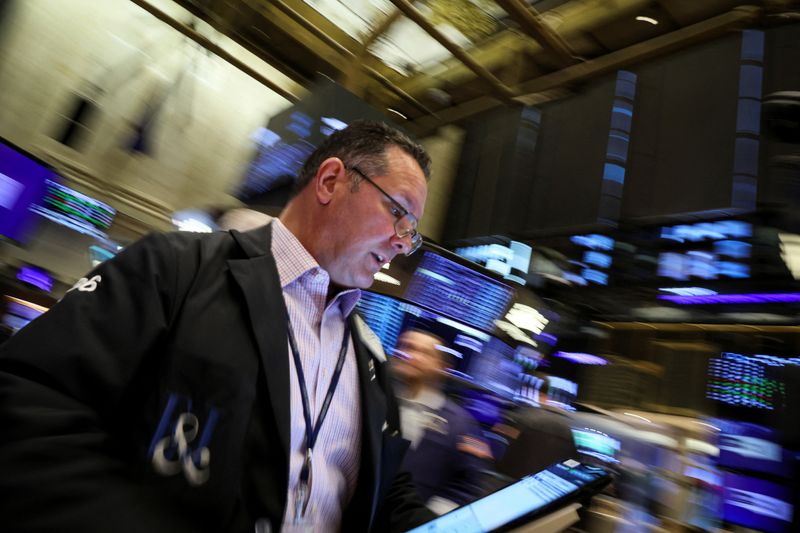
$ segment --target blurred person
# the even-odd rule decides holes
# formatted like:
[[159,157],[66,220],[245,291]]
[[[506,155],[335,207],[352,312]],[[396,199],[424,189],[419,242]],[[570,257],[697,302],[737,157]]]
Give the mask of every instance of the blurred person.
[[425,207],[430,161],[423,148],[386,124],[360,121],[328,137],[308,159],[297,178],[295,194],[277,219],[250,232],[153,234],[132,245],[84,277],[53,307],[0,348],[0,519],[3,531],[161,532],[404,531],[433,517],[417,496],[408,474],[398,470],[408,443],[399,435],[399,413],[378,339],[353,312],[362,288],[370,287],[375,273],[396,255],[412,253],[422,242],[415,226]]
[[568,412],[549,403],[547,391],[549,390],[549,376],[543,376],[538,392],[538,406],[524,405],[509,413],[506,421],[498,428],[508,438],[509,443],[503,455],[498,460],[495,467],[497,473],[508,478],[517,479],[540,471],[555,463],[577,458],[578,453],[572,434]]
[[399,337],[392,368],[399,382],[398,392],[402,434],[411,444],[404,465],[409,471],[420,495],[432,511],[441,514],[472,501],[482,494],[480,479],[483,471],[489,466],[491,457],[488,446],[483,439],[476,421],[466,410],[444,395],[443,382],[450,364],[449,355],[438,348],[444,343],[440,338],[426,331],[411,329],[403,332]]

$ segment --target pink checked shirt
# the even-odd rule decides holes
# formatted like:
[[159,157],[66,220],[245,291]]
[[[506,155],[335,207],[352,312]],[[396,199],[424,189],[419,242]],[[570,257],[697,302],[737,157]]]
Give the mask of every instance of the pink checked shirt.
[[[345,321],[361,296],[358,289],[342,291],[326,306],[330,277],[278,218],[272,221],[273,235],[271,249],[276,261],[279,277],[302,363],[314,424],[329,386],[343,338]],[[314,447],[310,503],[305,523],[312,523],[316,532],[338,531],[342,513],[354,491],[359,471],[361,443],[361,416],[359,386],[354,348],[350,340],[340,380]],[[290,529],[294,520],[295,492],[305,454],[306,431],[299,385],[293,357],[287,340],[290,369],[290,411],[291,419],[290,464],[287,506],[283,527]]]

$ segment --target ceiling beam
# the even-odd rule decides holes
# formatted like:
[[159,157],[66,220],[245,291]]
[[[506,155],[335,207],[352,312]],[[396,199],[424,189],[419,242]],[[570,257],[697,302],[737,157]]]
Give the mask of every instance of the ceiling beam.
[[396,9],[386,16],[370,31],[364,35],[359,49],[356,53],[356,57],[349,69],[343,72],[341,80],[343,86],[356,96],[363,97],[366,89],[366,84],[362,82],[364,74],[370,75],[366,68],[375,58],[370,54],[369,49],[372,44],[382,35],[387,32],[392,25],[402,17],[402,12]]
[[[561,97],[568,93],[568,85],[578,82],[639,63],[639,62],[679,50],[698,43],[707,41],[758,20],[762,13],[760,9],[752,6],[737,7],[726,13],[698,23],[606,55],[596,59],[579,64],[524,82],[514,87],[518,94],[514,100],[520,104],[537,105]],[[418,135],[424,135],[441,126],[465,119],[477,113],[496,107],[498,103],[483,96],[470,101],[438,111],[439,118],[421,117],[413,121],[411,125]]]
[[510,88],[505,85],[487,69],[481,65],[462,49],[450,40],[425,18],[423,14],[418,10],[407,0],[390,0],[393,4],[415,23],[450,52],[455,57],[477,76],[486,82],[494,95],[502,101],[508,103],[513,95]]
[[[294,9],[282,0],[273,0],[269,4],[277,7],[294,21],[326,45],[336,51],[346,62],[351,64],[359,60],[359,56],[355,53],[334,39],[324,31],[315,25]],[[365,64],[363,69],[385,87],[396,94],[400,98],[420,111],[424,113],[433,113],[429,108],[398,87],[377,70]],[[341,73],[345,71],[347,67],[343,66],[337,70]]]
[[[649,4],[653,0],[608,0],[602,1],[572,0],[540,14],[544,24],[557,31],[561,38],[568,40],[575,38],[597,27],[636,11]],[[477,59],[485,68],[496,71],[506,65],[511,54],[520,53],[536,56],[544,51],[542,45],[527,38],[521,39],[521,32],[517,30],[507,30],[489,38],[483,45],[470,49],[471,56]],[[437,75],[433,77],[424,72],[414,76],[396,80],[397,84],[411,95],[418,95],[433,87],[442,87],[446,89],[446,85],[462,85],[474,79],[474,74],[463,64],[455,60],[443,61],[443,69],[437,69]]]
[[274,92],[293,103],[298,101],[299,97],[288,89],[278,84],[261,74],[203,35],[157,8],[145,0],[133,0],[131,1],[155,17],[190,39]]
[[522,83],[515,87],[519,95],[514,99],[529,106],[529,100],[538,98],[538,93],[617,70],[648,59],[666,54],[723,35],[731,30],[740,28],[746,24],[758,20],[761,14],[761,9],[753,6],[742,6],[728,12],[681,29],[654,38],[605,55],[593,60],[566,68]]
[[574,64],[577,60],[573,51],[566,41],[542,19],[538,12],[531,6],[519,0],[494,0],[520,27],[527,35],[535,40],[545,49],[553,53],[556,57],[558,62],[563,66]]
[[277,56],[254,39],[271,39],[261,28],[252,24],[249,17],[238,10],[231,9],[232,4],[226,3],[228,10],[227,16],[218,14],[210,10],[205,5],[201,8],[192,0],[174,0],[176,4],[182,7],[190,13],[204,21],[217,31],[227,36],[238,45],[249,51],[257,57],[277,70],[301,87],[306,87],[311,84],[309,78]]

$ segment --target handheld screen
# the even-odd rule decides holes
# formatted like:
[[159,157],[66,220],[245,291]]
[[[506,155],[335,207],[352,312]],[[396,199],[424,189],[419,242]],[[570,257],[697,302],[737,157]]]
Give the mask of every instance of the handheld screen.
[[610,476],[604,469],[569,460],[549,467],[535,474],[529,475],[510,485],[467,505],[441,516],[410,531],[407,533],[434,533],[441,532],[480,533],[494,531],[523,518],[533,520],[551,509],[556,509],[567,504],[578,496],[588,491],[597,492],[610,481]]

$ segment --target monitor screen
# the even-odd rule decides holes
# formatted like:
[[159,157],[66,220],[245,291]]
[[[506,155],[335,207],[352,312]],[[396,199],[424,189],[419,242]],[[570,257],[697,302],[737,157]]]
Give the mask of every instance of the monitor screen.
[[266,128],[262,128],[254,137],[258,149],[245,173],[245,177],[234,192],[235,197],[248,203],[261,204],[263,196],[278,190],[289,189],[306,159],[320,143],[332,133],[347,126],[351,122],[358,119],[386,121],[387,117],[334,82],[323,81],[310,91],[308,95],[295,105],[279,113],[270,119]]
[[568,460],[526,477],[497,491],[411,530],[409,533],[440,532],[453,532],[474,533],[508,529],[512,525],[521,525],[522,520],[529,522],[551,509],[565,506],[576,496],[588,489],[593,493],[600,490],[611,478],[603,469]]
[[731,473],[724,473],[723,502],[723,520],[729,523],[771,533],[782,533],[790,530],[792,524],[793,508],[791,502],[791,493],[789,488],[769,481]]
[[45,181],[55,176],[54,170],[47,164],[8,142],[0,138],[0,234],[12,240],[19,242],[26,242],[29,238],[35,222],[29,211],[30,206],[39,202],[45,193],[46,187]]
[[744,422],[718,421],[721,430],[718,439],[719,456],[717,461],[719,466],[740,470],[770,474],[778,476],[790,476],[792,472],[792,458],[791,453],[783,448],[778,442],[778,436],[774,430],[760,425]]
[[54,280],[51,274],[46,270],[30,265],[22,265],[19,269],[16,276],[17,279],[23,282],[33,286],[45,292],[50,292],[52,289],[54,284]]
[[621,462],[617,457],[621,449],[621,442],[606,433],[596,429],[585,427],[578,427],[571,430],[578,453],[586,457],[591,457],[606,463],[612,464]]
[[116,212],[114,208],[102,202],[63,185],[49,178],[46,182],[46,195],[37,203],[31,206],[32,211],[52,221],[84,234],[100,239],[106,239],[107,235],[103,232],[110,227]]
[[21,299],[6,295],[5,300],[6,307],[5,312],[0,320],[0,324],[15,332],[25,326],[32,320],[48,310],[47,308]]
[[514,356],[514,350],[506,343],[482,331],[429,310],[390,296],[364,291],[356,309],[370,328],[378,336],[387,355],[392,357],[400,332],[410,328],[428,331],[442,339],[443,343],[438,349],[450,355],[450,367],[447,372],[454,378],[472,383],[503,397],[513,398],[522,368]]
[[502,317],[514,297],[513,289],[477,271],[426,249],[408,285],[404,298],[408,300],[485,331],[494,331],[495,321]]
[[782,403],[785,392],[785,385],[781,377],[781,368],[787,364],[793,364],[791,360],[765,355],[746,355],[724,351],[719,358],[709,359],[706,394],[709,399],[731,406],[768,411],[772,411]]

